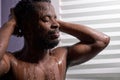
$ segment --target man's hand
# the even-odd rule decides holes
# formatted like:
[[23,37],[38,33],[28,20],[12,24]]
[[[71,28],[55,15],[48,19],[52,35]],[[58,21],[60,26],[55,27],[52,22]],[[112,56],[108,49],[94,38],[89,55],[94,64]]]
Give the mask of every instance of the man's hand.
[[11,8],[10,11],[10,13],[8,21],[9,22],[14,23],[12,24],[16,25],[16,18],[14,12],[14,8]]

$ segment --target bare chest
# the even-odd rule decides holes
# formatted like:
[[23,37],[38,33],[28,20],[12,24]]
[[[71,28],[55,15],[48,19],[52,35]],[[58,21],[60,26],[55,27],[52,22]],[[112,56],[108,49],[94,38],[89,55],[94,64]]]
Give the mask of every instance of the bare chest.
[[46,63],[48,64],[43,64],[39,65],[35,64],[22,63],[22,62],[17,65],[14,65],[13,69],[12,70],[14,76],[16,80],[64,80],[65,79],[66,67],[64,61],[59,64],[57,62],[53,61],[49,61],[49,62]]

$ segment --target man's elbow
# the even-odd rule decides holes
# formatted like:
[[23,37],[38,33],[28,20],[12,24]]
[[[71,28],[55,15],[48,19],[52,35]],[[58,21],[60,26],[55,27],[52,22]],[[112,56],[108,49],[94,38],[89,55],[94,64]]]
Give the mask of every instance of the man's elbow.
[[103,39],[99,41],[97,41],[97,45],[101,48],[103,49],[104,48],[108,46],[106,45],[108,45],[110,41],[110,37],[106,35],[105,35]]
[[96,41],[96,46],[101,49],[105,49],[103,48],[107,47],[107,45],[108,45],[110,41],[110,37],[105,35],[104,38],[103,38],[100,40]]
[[104,44],[104,46],[107,46],[108,45],[110,41],[110,37],[106,35],[106,36],[103,37],[106,39],[103,40]]

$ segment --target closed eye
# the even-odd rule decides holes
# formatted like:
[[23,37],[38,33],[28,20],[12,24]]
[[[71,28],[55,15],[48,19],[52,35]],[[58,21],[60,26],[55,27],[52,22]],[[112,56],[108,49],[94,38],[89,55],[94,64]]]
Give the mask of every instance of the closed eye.
[[49,22],[50,18],[48,17],[43,17],[42,20],[44,22]]

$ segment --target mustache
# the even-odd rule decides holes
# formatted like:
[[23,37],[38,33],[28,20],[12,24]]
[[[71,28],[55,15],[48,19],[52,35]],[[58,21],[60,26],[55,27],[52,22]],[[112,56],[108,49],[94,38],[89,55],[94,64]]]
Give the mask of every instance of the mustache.
[[48,31],[48,34],[52,34],[59,33],[59,29],[54,29],[56,30],[52,30]]

